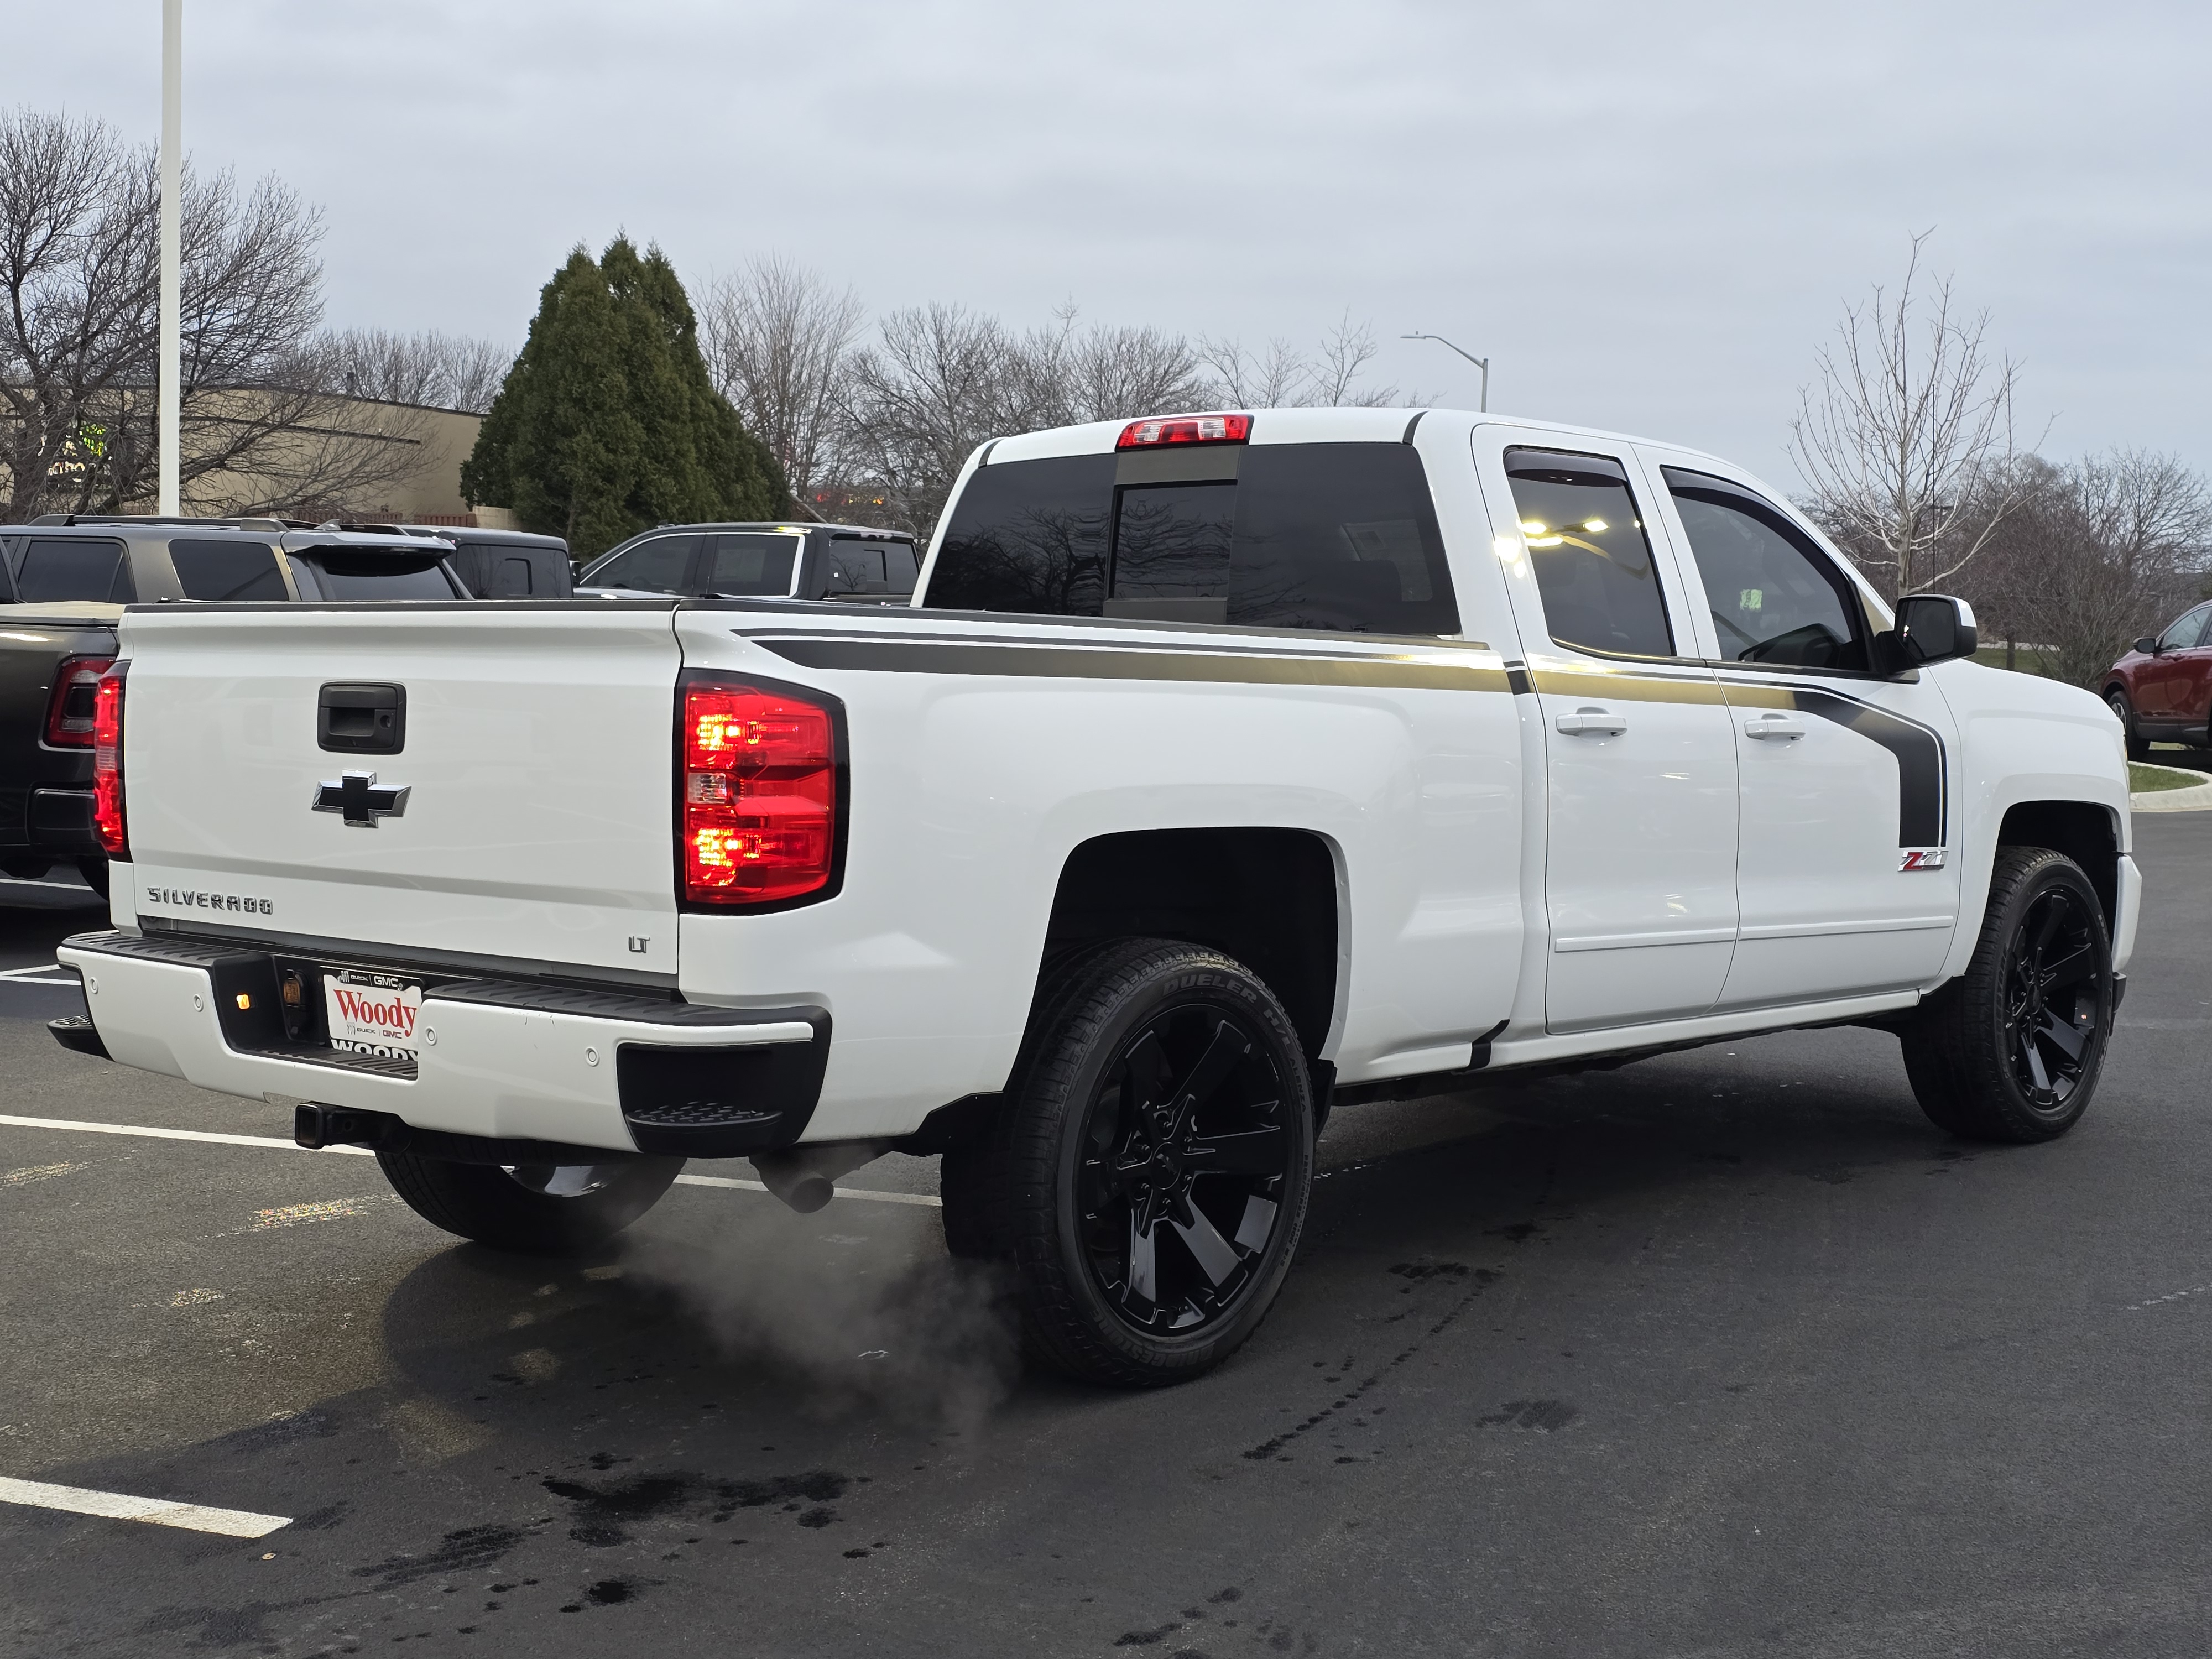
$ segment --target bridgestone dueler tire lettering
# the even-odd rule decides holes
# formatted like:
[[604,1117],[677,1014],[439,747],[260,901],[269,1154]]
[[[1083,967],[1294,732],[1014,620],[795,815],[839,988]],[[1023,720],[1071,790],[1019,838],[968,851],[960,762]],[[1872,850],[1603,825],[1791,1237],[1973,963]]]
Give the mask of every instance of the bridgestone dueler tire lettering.
[[376,1158],[396,1192],[418,1215],[439,1228],[493,1248],[542,1254],[568,1254],[592,1249],[641,1217],[667,1190],[684,1165],[682,1158],[637,1158],[609,1166],[605,1183],[592,1192],[561,1197],[530,1188],[498,1165],[463,1164],[398,1152],[379,1151]]
[[[1917,1100],[1934,1123],[1965,1139],[2022,1144],[2053,1139],[2069,1130],[2088,1108],[2099,1081],[2112,1022],[2111,949],[2100,902],[2087,877],[2071,860],[2053,850],[2025,847],[1998,848],[1981,933],[1966,974],[1930,997],[1901,1033],[1904,1060]],[[2039,1103],[2017,1075],[2013,1025],[2008,1025],[2008,978],[2023,927],[2038,907],[2053,903],[2080,919],[2094,976],[2092,1029],[2086,1032],[2079,1073],[2063,1102]]]
[[[948,1244],[957,1255],[990,1257],[1008,1264],[1025,1348],[1041,1362],[1078,1379],[1126,1387],[1154,1387],[1188,1379],[1219,1363],[1251,1335],[1273,1303],[1295,1253],[1310,1197],[1314,1112],[1308,1060],[1289,1018],[1266,985],[1237,962],[1215,951],[1180,942],[1138,939],[1103,945],[1055,965],[1042,985],[1001,1113],[981,1138],[945,1157],[941,1189]],[[1125,1082],[1146,1033],[1193,1018],[1235,1032],[1256,1073],[1240,1070],[1220,1099],[1233,1096],[1243,1078],[1268,1073],[1271,1099],[1243,1108],[1265,1120],[1251,1133],[1283,1160],[1280,1176],[1259,1176],[1273,1216],[1262,1243],[1234,1245],[1234,1266],[1217,1255],[1212,1285],[1233,1288],[1188,1328],[1167,1328],[1175,1313],[1162,1303],[1153,1329],[1130,1323],[1133,1271],[1118,1302],[1098,1270],[1095,1217],[1079,1195],[1096,1173],[1109,1092],[1116,1112],[1139,1115]],[[1193,1142],[1226,1146],[1229,1134],[1192,1130]],[[1194,1124],[1208,1115],[1202,1106],[1177,1118]],[[1164,1236],[1174,1223],[1162,1218],[1152,1229]],[[1216,1218],[1215,1246],[1228,1232]]]

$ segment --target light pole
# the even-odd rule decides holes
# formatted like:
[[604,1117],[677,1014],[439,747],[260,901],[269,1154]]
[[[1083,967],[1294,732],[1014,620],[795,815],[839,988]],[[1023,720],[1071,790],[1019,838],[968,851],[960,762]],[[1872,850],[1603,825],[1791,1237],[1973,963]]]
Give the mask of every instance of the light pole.
[[180,109],[182,0],[163,0],[162,23],[159,307],[159,361],[157,366],[158,513],[165,517],[180,514],[180,383],[181,129]]
[[1430,339],[1443,344],[1481,370],[1480,412],[1486,412],[1487,398],[1487,386],[1490,366],[1489,358],[1477,358],[1443,337],[1431,334],[1415,332],[1401,336],[1406,339]]

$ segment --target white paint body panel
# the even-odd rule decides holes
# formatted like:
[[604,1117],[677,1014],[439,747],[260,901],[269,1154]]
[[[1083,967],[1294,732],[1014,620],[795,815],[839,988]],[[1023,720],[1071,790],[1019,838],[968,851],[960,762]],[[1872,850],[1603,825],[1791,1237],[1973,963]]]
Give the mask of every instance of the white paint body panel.
[[[1669,605],[1694,620],[1696,577],[1654,489],[1661,457],[1758,484],[1723,463],[1601,434],[1437,410],[1414,430],[1450,560],[1463,636],[1426,645],[1363,636],[926,611],[571,604],[127,613],[126,794],[136,863],[117,868],[116,925],[217,923],[200,893],[269,900],[261,930],[356,945],[362,957],[426,952],[547,964],[584,979],[645,975],[695,1004],[826,1008],[834,1032],[811,1141],[899,1135],[945,1103],[1004,1086],[1028,1015],[1054,890],[1072,852],[1092,837],[1158,829],[1271,827],[1317,836],[1335,867],[1338,932],[1335,1001],[1322,1051],[1348,1084],[1454,1068],[1496,1027],[1493,1064],[1532,1063],[1899,1010],[1964,967],[1984,900],[1996,824],[2020,801],[2083,801],[2114,813],[2124,853],[2127,800],[2116,722],[2088,694],[1959,663],[1927,672],[1917,686],[1856,686],[1940,733],[1947,752],[1948,872],[1939,878],[1876,871],[1871,849],[1898,833],[1897,787],[1852,733],[1783,756],[1741,742],[1701,636],[1669,670],[1709,698],[1628,703],[1631,742],[1565,737],[1552,721],[1588,699],[1505,689],[1506,673],[1594,671],[1553,648],[1496,459],[1508,441],[1603,448],[1638,477]],[[117,1060],[222,1090],[389,1110],[427,1128],[627,1146],[611,1058],[617,1043],[798,1040],[805,1028],[657,1026],[429,1000],[423,1023],[438,1032],[413,1081],[228,1050],[196,968],[64,951],[99,985],[94,1017]],[[680,912],[675,902],[672,757],[678,673],[689,666],[829,692],[846,708],[850,815],[841,888],[828,900],[763,915]],[[1480,673],[1484,689],[1086,675],[1084,652],[1438,664]],[[313,729],[317,688],[343,679],[407,686],[407,745],[390,758],[324,753]],[[807,666],[778,646],[827,637],[1052,653],[1049,671]],[[1269,412],[1255,443],[1404,440],[1407,410]],[[411,788],[406,812],[366,830],[309,809],[313,787],[349,769]],[[1111,450],[1119,423],[1003,440],[990,461]],[[2140,904],[2140,879],[2122,858],[2114,940],[2124,965]]]

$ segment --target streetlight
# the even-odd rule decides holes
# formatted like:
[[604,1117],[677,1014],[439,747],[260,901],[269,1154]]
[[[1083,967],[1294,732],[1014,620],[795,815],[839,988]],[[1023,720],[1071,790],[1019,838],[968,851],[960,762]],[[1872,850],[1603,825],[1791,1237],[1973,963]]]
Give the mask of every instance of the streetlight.
[[180,514],[180,342],[181,153],[180,107],[182,0],[162,0],[162,96],[160,179],[159,361],[157,366],[157,512],[164,517]]
[[1487,398],[1487,386],[1490,366],[1489,358],[1477,358],[1443,337],[1431,334],[1416,332],[1401,335],[1401,339],[1432,339],[1443,344],[1481,370],[1481,382],[1480,411],[1486,413]]

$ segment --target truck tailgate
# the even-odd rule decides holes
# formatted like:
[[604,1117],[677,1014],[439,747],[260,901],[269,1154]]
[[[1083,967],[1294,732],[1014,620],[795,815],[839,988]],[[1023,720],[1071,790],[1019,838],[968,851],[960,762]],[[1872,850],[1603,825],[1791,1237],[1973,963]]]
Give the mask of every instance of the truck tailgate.
[[[672,706],[680,655],[667,610],[656,605],[486,605],[133,611],[125,617],[125,794],[132,866],[118,872],[118,916],[318,941],[374,941],[380,949],[672,976],[677,968],[672,816]],[[318,721],[325,687],[394,687],[404,691],[404,731],[398,752],[356,753],[326,747]],[[374,774],[374,786],[355,782],[349,806],[346,774]]]

